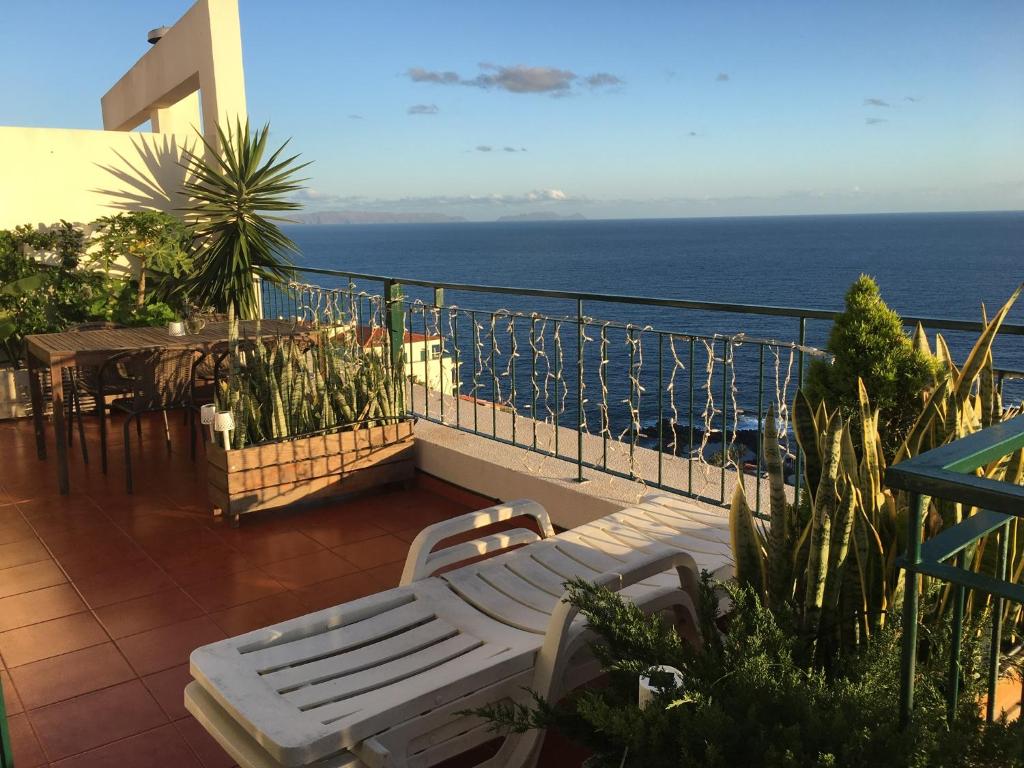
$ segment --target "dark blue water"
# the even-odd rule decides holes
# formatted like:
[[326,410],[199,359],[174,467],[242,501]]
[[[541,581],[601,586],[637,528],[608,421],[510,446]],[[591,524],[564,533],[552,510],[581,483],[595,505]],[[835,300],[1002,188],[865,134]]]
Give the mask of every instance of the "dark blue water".
[[[982,302],[992,314],[1024,278],[1024,213],[968,213],[746,218],[287,227],[287,231],[300,248],[302,265],[418,279],[733,303],[840,309],[847,286],[863,272],[875,276],[889,305],[904,315],[980,320]],[[797,319],[648,307],[587,301],[583,313],[597,321],[612,320],[687,334],[737,334],[788,341],[798,339]],[[465,309],[541,312],[556,318],[575,316],[575,302],[448,291],[444,300]],[[625,332],[609,331],[608,399],[613,421],[620,425],[628,414],[630,348]],[[758,378],[774,379],[771,353],[767,370],[760,366],[758,345],[748,344],[735,352],[739,405],[749,413],[756,408]],[[637,377],[649,391],[641,396],[644,424],[657,415],[657,335],[643,338],[644,365]],[[575,416],[576,328],[561,328],[567,415]],[[1024,337],[1005,336],[995,346],[995,363],[1000,368],[1024,370]],[[527,322],[517,326],[517,408],[533,387],[522,370],[530,368]],[[590,326],[585,353],[588,420],[597,399],[597,329]],[[510,338],[504,319],[497,324],[495,369],[507,373]],[[829,322],[812,320],[807,323],[807,344],[825,346]],[[973,341],[972,334],[943,332],[956,356],[963,358]],[[463,392],[467,391],[470,320],[460,318],[463,346]],[[698,385],[705,385],[707,349],[698,343],[693,367]],[[665,383],[674,364],[663,338],[662,375]],[[487,337],[483,357],[490,357],[489,314],[476,317]],[[511,376],[499,377],[497,394],[507,400]],[[1008,321],[1024,324],[1024,300],[1012,312]],[[686,344],[679,345],[677,353],[689,374]],[[712,389],[719,409],[722,382],[715,377]],[[380,286],[360,283],[360,288],[376,293]],[[427,292],[410,290],[412,298],[426,298]],[[698,388],[698,412],[707,393]],[[555,340],[548,326],[548,353]],[[677,399],[684,381],[677,378]],[[479,378],[491,377],[486,366]]]

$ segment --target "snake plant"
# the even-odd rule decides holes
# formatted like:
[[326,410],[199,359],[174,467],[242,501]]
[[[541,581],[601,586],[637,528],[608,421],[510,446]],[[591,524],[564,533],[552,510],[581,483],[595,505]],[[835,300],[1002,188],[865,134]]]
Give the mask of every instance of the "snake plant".
[[[804,455],[804,496],[796,505],[787,499],[774,411],[769,410],[765,424],[764,455],[770,488],[770,510],[766,523],[757,519],[747,503],[742,482],[737,484],[730,508],[730,528],[737,580],[754,588],[774,611],[792,606],[796,613],[810,651],[854,646],[881,629],[902,593],[902,575],[894,561],[906,545],[904,527],[910,498],[885,486],[886,458],[879,426],[879,409],[873,405],[863,381],[857,380],[859,411],[849,422],[822,402],[815,408],[801,390],[793,403],[793,431]],[[920,410],[894,461],[901,461],[1020,413],[1020,406],[1004,408],[995,381],[991,347],[1001,324],[1020,293],[1019,288],[991,320],[985,319],[983,330],[962,367],[955,364],[941,335],[936,337],[934,353],[921,327],[914,335],[914,346],[936,357],[939,372],[932,387],[922,394]],[[932,498],[927,506],[928,536],[963,520],[977,510]],[[982,469],[987,477],[1020,484],[1024,481],[1024,450]],[[1014,532],[1009,569],[1015,581],[1024,575],[1024,536]],[[967,566],[975,570],[987,569],[994,554],[983,541],[967,553]],[[941,614],[948,602],[948,587],[936,608]],[[1024,620],[1020,606],[1013,608],[1011,619]]]
[[219,407],[233,411],[236,427],[232,434],[232,448],[356,425],[372,426],[396,422],[402,415],[399,405],[401,383],[388,359],[375,348],[365,348],[359,344],[353,329],[345,328],[339,334],[335,329],[318,331],[312,344],[304,347],[293,337],[263,337],[258,333],[242,352],[233,347],[230,352],[229,376],[220,386],[217,396]]

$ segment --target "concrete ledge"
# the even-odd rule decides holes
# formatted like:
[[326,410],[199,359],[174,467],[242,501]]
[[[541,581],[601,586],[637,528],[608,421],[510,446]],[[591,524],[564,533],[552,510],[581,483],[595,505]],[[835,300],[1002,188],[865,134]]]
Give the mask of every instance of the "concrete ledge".
[[[646,494],[656,490],[649,485],[591,470],[584,470],[585,483],[577,482],[575,464],[439,424],[420,420],[415,426],[417,466],[424,472],[479,494],[504,501],[524,497],[538,501],[548,510],[555,525],[564,528],[576,527],[636,503]],[[725,518],[727,511],[719,505],[699,504],[704,508]]]

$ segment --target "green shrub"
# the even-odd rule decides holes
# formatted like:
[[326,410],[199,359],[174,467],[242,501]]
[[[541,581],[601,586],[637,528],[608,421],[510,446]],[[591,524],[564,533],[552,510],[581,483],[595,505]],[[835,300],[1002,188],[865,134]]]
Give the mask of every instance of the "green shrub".
[[[914,720],[906,732],[898,727],[900,651],[899,632],[890,628],[833,674],[826,674],[801,657],[799,631],[784,611],[777,616],[763,606],[752,590],[725,585],[733,604],[726,632],[719,632],[712,584],[704,575],[700,609],[704,642],[699,648],[687,644],[657,616],[651,617],[609,591],[581,581],[570,583],[571,597],[601,639],[593,648],[609,676],[609,685],[572,694],[555,706],[539,700],[533,707],[498,705],[478,711],[499,727],[520,732],[533,727],[554,727],[593,750],[601,768],[701,766],[705,768],[827,766],[837,768],[1020,766],[1024,729],[1020,724],[984,723],[976,705],[984,665],[978,625],[967,629],[963,658],[963,693],[953,727],[947,727],[944,687],[948,665],[948,626],[926,638],[930,652],[920,657]],[[661,664],[675,666],[682,674],[682,687],[664,693],[642,711],[637,707],[637,676]]]
[[814,405],[823,401],[840,408],[844,416],[856,418],[858,413],[858,377],[862,379],[880,413],[879,431],[883,437],[887,456],[891,457],[902,443],[920,410],[922,391],[934,382],[936,371],[934,359],[915,348],[898,315],[885,304],[876,282],[868,275],[861,275],[848,290],[845,299],[845,311],[836,318],[829,337],[827,350],[835,356],[832,364],[819,360],[812,362],[803,390]]

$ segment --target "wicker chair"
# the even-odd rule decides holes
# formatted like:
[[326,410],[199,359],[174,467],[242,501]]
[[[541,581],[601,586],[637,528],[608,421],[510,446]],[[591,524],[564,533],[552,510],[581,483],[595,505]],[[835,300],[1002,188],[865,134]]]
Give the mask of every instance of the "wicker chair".
[[[73,446],[74,431],[76,419],[84,463],[89,464],[88,449],[85,439],[81,402],[85,398],[97,399],[99,390],[98,381],[98,366],[79,366],[64,369],[65,383],[69,396],[67,400],[67,438],[69,447]],[[84,332],[127,328],[124,325],[108,321],[91,321],[67,327],[67,331]],[[122,371],[119,376],[111,375],[107,385],[108,394],[128,395],[132,389],[132,384]]]
[[124,429],[124,450],[127,493],[133,493],[130,441],[130,428],[132,420],[136,420],[136,430],[141,435],[141,414],[161,411],[164,417],[165,437],[168,453],[172,450],[167,411],[176,408],[185,408],[190,428],[190,456],[195,459],[194,366],[200,353],[196,350],[154,348],[122,353],[108,358],[100,368],[98,406],[100,410],[102,465],[105,474],[107,467],[106,419],[102,416],[107,390],[107,382],[117,369],[126,370],[133,384],[130,396],[113,400],[108,407],[125,413]]

